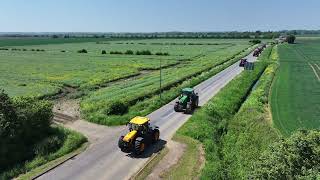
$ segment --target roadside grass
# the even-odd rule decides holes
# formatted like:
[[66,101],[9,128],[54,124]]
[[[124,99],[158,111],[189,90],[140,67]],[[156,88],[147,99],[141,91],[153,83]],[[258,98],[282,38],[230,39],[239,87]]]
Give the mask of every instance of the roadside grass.
[[194,179],[194,178],[199,176],[201,171],[201,168],[204,162],[200,159],[202,155],[200,151],[199,152],[199,148],[201,148],[201,143],[198,141],[194,139],[187,136],[184,136],[176,134],[173,138],[174,141],[177,141],[181,143],[186,144],[186,148],[184,153],[180,160],[179,160],[177,164],[170,168],[169,171],[165,171],[160,175],[162,179],[173,179],[171,180],[178,179],[183,179],[185,180],[190,179]]
[[[85,118],[89,121],[100,124],[107,125],[121,125],[127,123],[132,117],[137,116],[144,116],[148,114],[177,97],[183,87],[192,87],[211,77],[221,71],[228,67],[237,61],[251,52],[252,48],[240,51],[237,55],[234,55],[223,61],[219,64],[215,66],[211,67],[210,66],[193,74],[189,75],[184,78],[180,80],[174,81],[173,83],[165,85],[164,86],[162,94],[162,99],[160,99],[159,95],[159,90],[157,89],[152,90],[148,96],[148,90],[141,91],[141,88],[137,88],[138,92],[143,94],[141,97],[132,95],[129,90],[123,93],[128,93],[129,98],[135,98],[131,103],[127,102],[124,102],[124,105],[129,109],[126,113],[122,115],[108,115],[106,112],[107,106],[111,107],[112,103],[111,100],[111,105],[107,103],[113,97],[107,98],[100,98],[106,95],[110,96],[110,93],[117,93],[117,91],[110,91],[109,95],[104,92],[96,97],[97,93],[94,93],[88,100],[85,96],[81,103],[81,108]],[[122,100],[127,101],[128,97],[123,98]],[[146,80],[142,83],[148,83]],[[132,83],[141,85],[141,83]],[[158,76],[156,80],[157,82],[159,77]],[[119,103],[116,100],[115,103]],[[129,86],[130,88],[133,86]]]
[[167,147],[166,147],[163,149],[157,154],[155,156],[152,160],[148,162],[148,164],[131,179],[138,180],[145,180],[150,173],[151,175],[151,173],[154,168],[163,158],[168,152],[169,151]]
[[[55,127],[52,127],[52,133],[48,138],[52,139],[56,139],[62,143],[62,146],[58,148],[56,152],[51,152],[48,154],[40,154],[32,159],[28,161],[17,164],[13,167],[7,169],[2,172],[0,172],[0,179],[10,179],[18,176],[21,174],[23,174],[35,169],[49,162],[65,155],[79,148],[83,143],[87,142],[87,140],[84,136],[79,133],[75,132],[59,126]],[[36,149],[37,147],[38,146],[34,147]]]
[[[320,75],[320,68],[317,72],[317,65],[320,66],[320,59],[319,61],[320,53],[320,39],[316,38],[314,39],[302,38],[298,38],[296,44],[291,45],[289,44],[279,45],[278,49],[280,66],[272,88],[271,99],[271,106],[274,125],[281,131],[283,135],[288,136],[292,134],[295,131],[301,128],[306,129],[320,128],[320,123],[319,119],[320,115],[320,82],[317,78],[316,73]],[[310,65],[314,66],[315,72]]]
[[[263,86],[261,82],[256,83],[263,73],[271,70],[265,69],[269,63],[265,60],[268,60],[271,54],[272,47],[268,47],[259,58],[260,61],[256,63],[254,71],[246,71],[240,74],[222,89],[219,93],[200,109],[196,111],[190,119],[177,131],[176,136],[193,138],[203,144],[205,151],[205,165],[200,174],[200,179],[228,179],[228,174],[225,174],[224,167],[224,151],[223,147],[224,136],[229,133],[228,126],[229,122],[238,111],[254,86],[257,88]],[[180,174],[176,171],[183,171],[186,169],[180,170],[177,169],[171,173]],[[189,161],[197,162],[195,156],[191,156],[192,160]],[[187,151],[182,158],[190,158],[186,157]],[[177,166],[184,166],[180,162]]]
[[281,136],[277,129],[273,128],[269,110],[268,98],[271,85],[277,68],[277,64],[271,64],[266,69],[264,73],[259,80],[258,84],[247,99],[242,105],[238,113],[229,121],[227,131],[222,140],[222,166],[219,173],[221,177],[226,177],[229,179],[250,179],[251,173],[253,169],[253,164],[259,159],[261,155],[270,145],[278,140]]

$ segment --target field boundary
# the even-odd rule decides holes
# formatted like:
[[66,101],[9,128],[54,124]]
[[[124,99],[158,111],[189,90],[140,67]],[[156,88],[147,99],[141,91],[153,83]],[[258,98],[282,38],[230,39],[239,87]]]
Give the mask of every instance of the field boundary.
[[82,144],[79,148],[65,155],[44,164],[28,172],[17,177],[16,179],[23,180],[31,179],[33,180],[40,177],[50,171],[61,165],[67,161],[68,161],[71,159],[72,159],[77,156],[88,148],[90,144],[90,142],[85,142],[87,143]]

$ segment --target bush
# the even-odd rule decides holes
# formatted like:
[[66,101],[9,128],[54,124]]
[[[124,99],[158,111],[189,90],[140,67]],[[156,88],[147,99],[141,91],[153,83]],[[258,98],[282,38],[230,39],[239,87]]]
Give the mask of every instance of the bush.
[[300,130],[289,138],[276,143],[266,151],[256,164],[253,169],[252,175],[253,179],[315,179],[319,178],[320,166],[320,130],[313,130],[309,131],[305,130]]
[[102,50],[101,54],[107,54],[105,50]]
[[79,50],[76,52],[81,53],[87,53],[87,50],[85,49],[81,49],[83,50]]
[[261,40],[257,39],[252,40],[248,41],[253,44],[260,44],[261,42]]
[[110,54],[124,54],[122,52],[118,51],[110,51]]
[[33,151],[30,151],[30,147],[38,141],[47,136],[50,128],[50,122],[53,116],[52,109],[52,103],[42,100],[36,100],[32,98],[17,98],[13,100],[8,97],[9,96],[2,91],[0,93],[0,145],[1,149],[0,154],[0,172],[2,168],[7,167],[24,160],[34,156]]
[[136,51],[136,55],[152,55],[151,51],[147,50],[144,50],[140,51]]
[[65,50],[61,50],[61,52],[67,52]]
[[131,50],[128,50],[124,53],[128,55],[133,55],[135,53]]
[[162,56],[168,56],[170,54],[166,52],[164,53],[160,52],[156,52],[158,53],[155,53],[155,55]]
[[114,102],[109,106],[111,107],[107,108],[109,110],[105,113],[108,115],[122,115],[128,112],[128,105],[125,104],[125,103],[118,101]]
[[296,37],[293,35],[289,35],[286,37],[286,41],[290,44],[293,44],[295,41]]

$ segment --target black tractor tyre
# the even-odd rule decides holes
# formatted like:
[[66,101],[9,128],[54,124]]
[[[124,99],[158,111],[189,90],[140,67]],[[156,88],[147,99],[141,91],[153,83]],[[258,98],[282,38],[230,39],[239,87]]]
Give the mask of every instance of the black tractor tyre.
[[198,96],[196,97],[195,108],[197,108],[199,107],[199,97]]
[[153,135],[152,139],[152,143],[157,143],[155,142],[159,141],[160,136],[160,132],[159,129],[154,129],[153,132],[152,136]]
[[121,150],[123,147],[123,140],[124,136],[121,136],[118,141],[118,146]]
[[143,153],[145,149],[146,145],[143,138],[142,137],[138,137],[137,139],[136,137],[134,148],[134,154],[139,155]]
[[174,111],[177,112],[181,111],[180,108],[180,106],[177,102],[174,106]]
[[192,110],[192,105],[189,101],[186,106],[185,114],[190,114]]

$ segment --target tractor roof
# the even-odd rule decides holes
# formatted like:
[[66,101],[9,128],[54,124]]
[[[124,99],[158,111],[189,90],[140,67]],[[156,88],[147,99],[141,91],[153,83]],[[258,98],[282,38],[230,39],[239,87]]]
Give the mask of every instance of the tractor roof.
[[184,92],[193,92],[193,88],[185,88],[181,90]]
[[142,125],[150,121],[150,119],[146,117],[142,117],[138,116],[136,117],[132,119],[131,119],[130,123],[140,125]]

